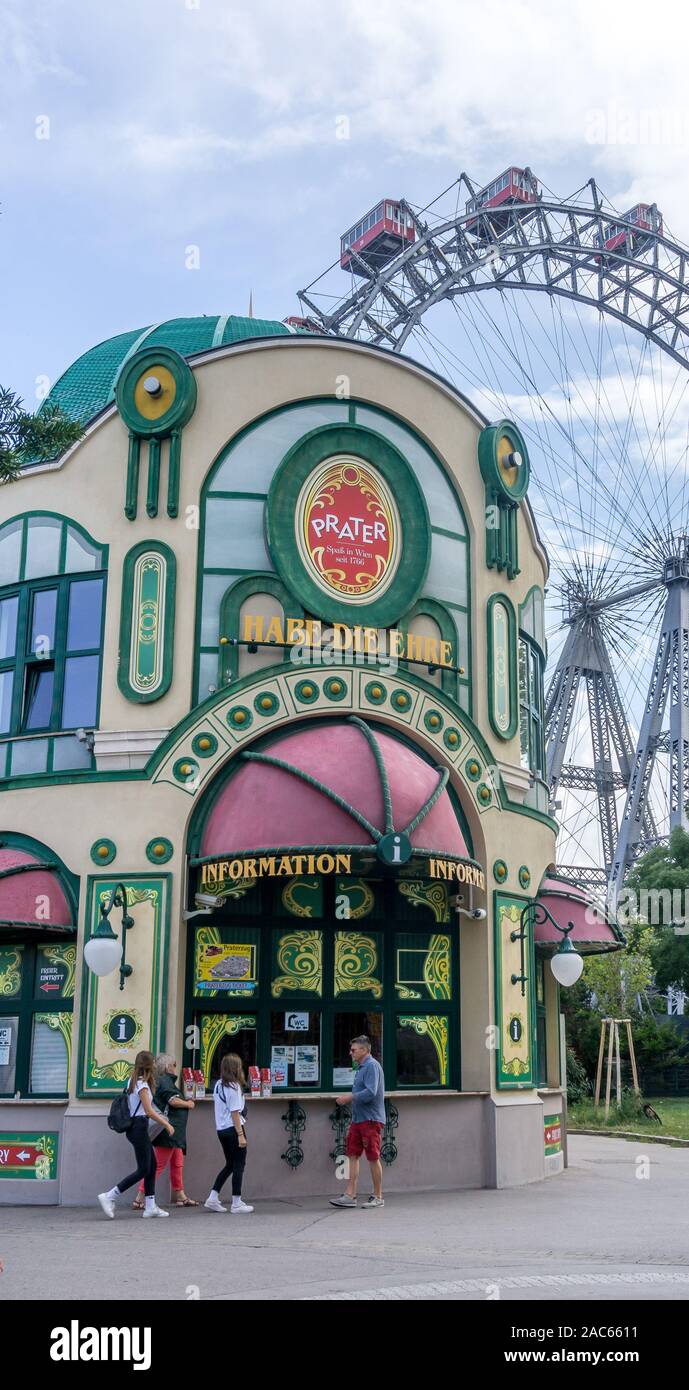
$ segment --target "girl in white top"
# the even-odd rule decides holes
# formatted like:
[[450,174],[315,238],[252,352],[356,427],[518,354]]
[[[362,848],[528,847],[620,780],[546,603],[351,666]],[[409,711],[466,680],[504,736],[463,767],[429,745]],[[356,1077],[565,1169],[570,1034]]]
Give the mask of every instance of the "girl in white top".
[[99,1194],[98,1199],[105,1214],[112,1219],[115,1214],[115,1199],[143,1178],[144,1184],[144,1218],[165,1217],[170,1214],[156,1205],[155,1197],[156,1161],[148,1130],[148,1120],[151,1119],[162,1125],[169,1134],[173,1134],[173,1128],[169,1121],[154,1108],[152,1101],[152,1092],[154,1061],[152,1053],[144,1051],[137,1055],[128,1088],[128,1107],[132,1122],[126,1136],[134,1148],[137,1164],[137,1169],[109,1191]]
[[217,1176],[205,1205],[208,1210],[224,1213],[228,1209],[220,1202],[220,1191],[228,1177],[232,1176],[232,1214],[251,1213],[254,1208],[242,1201],[241,1192],[247,1153],[247,1144],[245,1130],[245,1093],[246,1083],[241,1058],[236,1054],[227,1054],[221,1061],[221,1075],[213,1091],[216,1127],[226,1163]]

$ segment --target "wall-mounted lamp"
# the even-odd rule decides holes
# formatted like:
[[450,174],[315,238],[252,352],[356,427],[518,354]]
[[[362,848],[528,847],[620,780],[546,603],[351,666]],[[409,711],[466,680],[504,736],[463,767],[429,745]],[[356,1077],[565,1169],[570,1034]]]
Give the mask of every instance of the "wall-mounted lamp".
[[[86,943],[84,949],[84,958],[89,969],[96,975],[100,977],[110,974],[119,967],[120,979],[120,990],[124,989],[124,982],[132,973],[132,966],[126,962],[126,931],[134,926],[134,919],[128,914],[127,891],[123,883],[118,883],[112,891],[107,902],[100,905],[100,919],[95,932]],[[119,941],[108,919],[114,907],[122,908],[122,937]]]
[[511,984],[521,983],[521,996],[524,997],[527,978],[525,971],[525,944],[528,937],[528,919],[532,918],[532,925],[542,924],[547,920],[564,937],[550,963],[552,972],[558,983],[565,987],[573,985],[579,978],[583,969],[583,960],[569,939],[569,933],[574,930],[574,925],[571,921],[563,928],[541,902],[532,902],[527,904],[520,914],[520,929],[510,933],[510,941],[520,941],[521,951],[520,975],[511,974]]

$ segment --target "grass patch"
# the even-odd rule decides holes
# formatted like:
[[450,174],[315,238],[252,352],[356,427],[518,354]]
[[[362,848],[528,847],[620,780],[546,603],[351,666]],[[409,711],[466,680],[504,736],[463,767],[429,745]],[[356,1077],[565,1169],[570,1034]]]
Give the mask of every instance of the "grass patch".
[[596,1111],[592,1101],[573,1104],[568,1110],[568,1126],[573,1132],[578,1128],[603,1130],[613,1132],[617,1130],[654,1133],[660,1137],[664,1135],[689,1140],[689,1098],[662,1098],[644,1097],[644,1103],[649,1103],[661,1118],[661,1125],[645,1116],[633,1095],[625,1094],[619,1110],[612,1099],[607,1125],[604,1119],[604,1102]]

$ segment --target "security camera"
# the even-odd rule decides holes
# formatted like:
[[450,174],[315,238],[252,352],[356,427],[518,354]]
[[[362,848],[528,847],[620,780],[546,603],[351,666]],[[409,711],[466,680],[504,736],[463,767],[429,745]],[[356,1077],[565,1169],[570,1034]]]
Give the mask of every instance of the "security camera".
[[480,908],[480,907],[471,910],[469,914],[470,917],[475,920],[485,920],[487,916],[486,908]]
[[202,893],[195,893],[195,904],[199,907],[205,907],[212,908],[218,905],[222,900],[219,894],[218,896]]

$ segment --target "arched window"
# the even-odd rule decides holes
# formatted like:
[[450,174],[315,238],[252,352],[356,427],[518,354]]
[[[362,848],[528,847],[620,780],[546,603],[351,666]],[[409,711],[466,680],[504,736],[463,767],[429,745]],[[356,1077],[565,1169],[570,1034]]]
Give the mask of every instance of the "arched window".
[[93,729],[97,725],[103,632],[107,547],[99,546],[80,526],[52,513],[33,513],[12,519],[0,529],[0,778],[57,773],[91,768],[93,758],[87,743],[70,731]]

